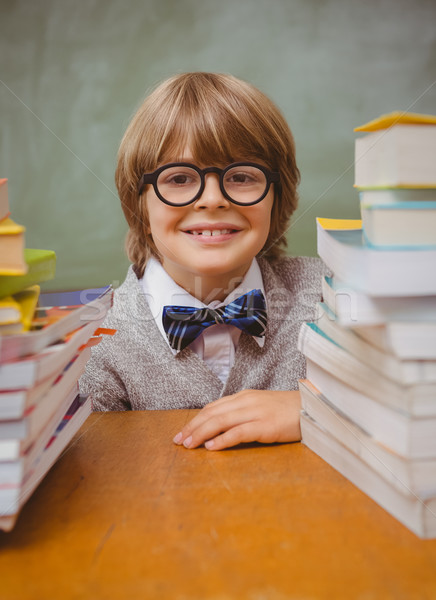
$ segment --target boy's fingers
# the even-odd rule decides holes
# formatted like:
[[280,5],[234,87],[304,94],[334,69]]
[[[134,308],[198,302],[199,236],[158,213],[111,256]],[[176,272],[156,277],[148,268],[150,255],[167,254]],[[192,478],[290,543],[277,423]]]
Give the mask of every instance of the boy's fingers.
[[211,414],[206,420],[195,423],[192,428],[187,434],[182,443],[188,448],[195,448],[223,433],[242,424],[250,421],[256,418],[254,414],[243,409],[229,411],[225,411],[215,414]]
[[[200,412],[195,415],[173,439],[174,443],[178,444],[182,444],[187,438],[191,436],[193,432],[209,420],[218,418],[222,415],[230,415],[239,405],[233,401],[233,396],[227,396],[205,406]],[[229,399],[231,399],[233,406],[231,412],[226,405]]]
[[217,450],[241,443],[254,441],[266,443],[301,440],[299,417],[301,405],[299,393],[295,391],[288,392],[270,391],[245,390],[232,396],[224,397],[204,407],[174,438],[175,444],[182,444],[189,448],[195,448],[204,444],[209,449]]
[[234,427],[210,440],[205,443],[205,447],[209,450],[220,450],[238,445],[238,444],[258,441],[260,433],[260,424],[257,422],[251,422],[249,423],[245,423]]

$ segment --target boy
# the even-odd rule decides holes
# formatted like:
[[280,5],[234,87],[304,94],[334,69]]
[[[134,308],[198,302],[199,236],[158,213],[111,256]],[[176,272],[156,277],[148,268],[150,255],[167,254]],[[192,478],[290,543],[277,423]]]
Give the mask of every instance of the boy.
[[125,248],[132,263],[124,283],[115,291],[114,305],[105,324],[118,330],[116,335],[96,346],[81,383],[81,391],[92,394],[94,410],[203,408],[174,438],[174,442],[192,449],[201,445],[217,450],[244,442],[283,442],[300,440],[298,379],[305,376],[305,361],[297,349],[297,336],[302,321],[315,319],[315,303],[319,300],[323,264],[319,259],[284,257],[285,235],[290,217],[296,207],[299,178],[292,135],[278,108],[256,88],[231,76],[206,73],[187,73],[167,79],[143,103],[129,125],[119,148],[116,183],[129,230]]

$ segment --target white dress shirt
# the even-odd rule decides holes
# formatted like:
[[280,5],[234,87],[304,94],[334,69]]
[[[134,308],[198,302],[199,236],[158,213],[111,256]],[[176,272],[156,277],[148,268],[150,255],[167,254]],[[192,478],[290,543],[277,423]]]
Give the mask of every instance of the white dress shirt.
[[[167,305],[190,306],[198,308],[217,308],[229,303],[243,294],[255,289],[260,289],[265,296],[261,272],[256,259],[254,259],[241,284],[227,296],[224,302],[214,301],[207,305],[194,297],[173,281],[157,259],[151,258],[147,264],[143,277],[140,281],[152,314],[158,328],[166,342],[169,344],[162,322],[163,307]],[[189,345],[190,349],[196,353],[220,379],[225,384],[231,368],[234,363],[235,353],[241,332],[236,326],[224,324],[218,324],[209,327]],[[253,337],[261,348],[264,343],[264,338]],[[170,347],[174,355],[178,352]]]

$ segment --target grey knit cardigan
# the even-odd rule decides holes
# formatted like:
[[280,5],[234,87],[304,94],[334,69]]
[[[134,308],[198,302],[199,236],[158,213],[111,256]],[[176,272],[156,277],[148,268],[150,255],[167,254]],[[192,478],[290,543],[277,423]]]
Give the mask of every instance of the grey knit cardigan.
[[189,347],[174,356],[155,323],[141,286],[131,265],[124,282],[114,293],[114,303],[105,320],[104,326],[117,329],[115,336],[104,336],[102,342],[94,347],[85,372],[80,381],[80,392],[92,394],[93,410],[129,410],[199,408],[216,399],[246,389],[296,390],[299,379],[305,377],[305,359],[297,349],[297,338],[302,322],[315,319],[317,301],[321,300],[321,280],[327,269],[320,259],[305,257],[286,257],[273,262],[258,259],[263,278],[268,310],[268,322],[263,349],[249,335],[241,334],[235,357],[235,361],[225,385]]

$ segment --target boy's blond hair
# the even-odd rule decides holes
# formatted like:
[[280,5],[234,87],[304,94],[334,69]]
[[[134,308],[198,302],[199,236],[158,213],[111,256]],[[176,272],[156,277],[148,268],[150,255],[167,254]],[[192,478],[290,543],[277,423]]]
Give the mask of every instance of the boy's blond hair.
[[163,82],[147,97],[130,122],[120,145],[115,179],[122,206],[129,228],[126,243],[126,250],[138,276],[142,276],[149,256],[160,258],[149,227],[145,198],[138,195],[138,184],[143,174],[154,171],[158,166],[182,157],[184,149],[188,143],[195,162],[200,166],[222,166],[242,160],[260,162],[272,170],[280,172],[280,185],[276,187],[269,235],[260,255],[273,259],[283,254],[286,243],[285,233],[291,216],[298,203],[297,187],[300,175],[296,165],[294,140],[286,121],[274,103],[255,87],[230,75],[198,72],[177,75]]

